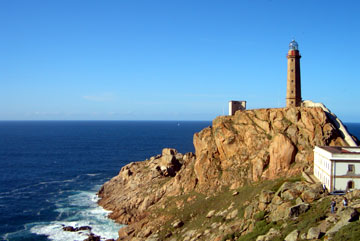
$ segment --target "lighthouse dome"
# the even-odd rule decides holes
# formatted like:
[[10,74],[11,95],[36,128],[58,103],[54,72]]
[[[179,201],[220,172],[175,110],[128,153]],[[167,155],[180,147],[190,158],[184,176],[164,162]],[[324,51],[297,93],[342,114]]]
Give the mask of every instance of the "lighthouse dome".
[[294,40],[292,40],[289,45],[289,50],[298,50],[298,43]]

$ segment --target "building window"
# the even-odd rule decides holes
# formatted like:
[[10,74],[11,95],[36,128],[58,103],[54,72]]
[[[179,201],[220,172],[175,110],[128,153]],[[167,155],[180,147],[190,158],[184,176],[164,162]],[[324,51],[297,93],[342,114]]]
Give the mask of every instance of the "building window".
[[350,173],[354,173],[355,171],[355,166],[353,164],[349,164],[348,167],[348,172]]
[[354,187],[354,182],[353,181],[349,181],[347,184],[347,189],[350,190],[348,189],[353,189]]

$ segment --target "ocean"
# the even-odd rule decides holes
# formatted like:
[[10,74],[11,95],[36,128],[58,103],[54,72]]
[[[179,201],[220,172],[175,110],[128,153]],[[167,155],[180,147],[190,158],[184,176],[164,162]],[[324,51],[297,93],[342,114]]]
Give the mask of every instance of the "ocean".
[[91,226],[94,234],[99,235],[104,239],[117,238],[117,232],[120,225],[107,218],[108,212],[98,206],[96,193],[104,182],[117,175],[122,166],[134,161],[141,161],[161,153],[162,149],[166,147],[176,148],[180,153],[193,152],[194,148],[192,142],[193,134],[210,125],[211,121],[57,121],[0,121],[0,240],[85,240],[89,231],[77,232],[62,231],[64,226]]
[[[117,175],[122,166],[134,161],[141,161],[161,153],[162,149],[166,147],[176,148],[180,153],[194,152],[192,141],[193,134],[210,125],[210,121],[49,121],[0,121],[0,239],[7,240],[82,240],[87,238],[87,232],[79,233],[63,231],[63,226],[91,226],[94,234],[106,239],[117,238],[117,232],[120,225],[107,218],[108,212],[98,206],[96,193],[104,182]],[[348,131],[360,138],[360,123],[347,123]]]

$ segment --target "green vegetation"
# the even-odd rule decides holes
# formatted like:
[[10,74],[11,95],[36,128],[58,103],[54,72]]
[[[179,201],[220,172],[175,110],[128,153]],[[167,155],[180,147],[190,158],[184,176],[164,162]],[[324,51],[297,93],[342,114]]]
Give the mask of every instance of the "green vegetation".
[[336,233],[333,240],[339,240],[354,241],[358,241],[360,236],[360,220],[353,222],[345,226]]
[[[238,210],[237,218],[242,220],[247,203],[251,203],[262,190],[270,190],[277,191],[284,182],[296,182],[301,180],[300,176],[287,179],[284,178],[272,181],[265,181],[254,184],[247,185],[236,190],[239,193],[233,197],[234,190],[230,190],[226,188],[209,196],[195,192],[184,195],[168,198],[165,204],[168,208],[155,210],[159,214],[168,217],[168,221],[162,228],[159,233],[159,238],[164,240],[167,234],[172,233],[172,237],[181,240],[183,237],[184,232],[180,232],[185,229],[188,231],[195,230],[199,233],[209,230],[217,229],[221,224],[234,221],[232,220],[227,220],[225,216],[214,215],[208,219],[206,216],[212,209],[216,213],[226,210]],[[271,239],[274,241],[282,241],[291,232],[296,229],[302,234],[307,233],[310,228],[318,226],[320,222],[326,218],[330,210],[329,206],[331,197],[328,196],[316,202],[312,203],[310,209],[295,219],[275,222],[270,222],[267,217],[268,213],[265,211],[259,211],[253,215],[254,220],[252,232],[246,234],[241,236],[241,228],[224,236],[222,240],[250,241],[255,240],[260,235],[265,235],[272,227],[280,231],[282,236]],[[360,235],[360,221],[356,221],[342,228],[336,235],[334,240],[357,240]],[[183,228],[179,229],[172,227],[172,222],[177,219],[182,220],[184,224]],[[231,204],[233,209],[228,209]]]
[[286,182],[290,182],[294,183],[300,181],[302,181],[302,177],[300,176],[292,176],[294,177],[286,178],[280,178],[276,180],[276,181],[271,188],[268,189],[275,192]]
[[[173,235],[172,237],[180,238],[179,234],[176,229],[172,227],[171,223],[176,219],[183,220],[185,229],[190,230],[204,231],[207,229],[214,229],[210,226],[215,223],[225,223],[230,221],[225,219],[225,217],[213,215],[211,218],[205,218],[209,211],[215,210],[215,213],[227,209],[233,202],[233,208],[238,210],[237,218],[242,218],[246,207],[243,203],[250,202],[263,190],[268,190],[272,189],[276,186],[276,190],[286,181],[294,182],[300,180],[300,177],[296,177],[289,179],[280,179],[273,181],[265,181],[254,184],[249,184],[236,190],[231,190],[225,188],[213,195],[208,196],[194,191],[185,195],[182,195],[168,198],[165,204],[167,208],[154,210],[155,213],[166,216],[170,219],[162,228],[159,234],[159,238],[162,239],[171,231]],[[274,224],[268,225],[265,220],[266,214],[265,212],[258,212],[255,216],[258,221],[253,229],[258,233],[266,232],[272,227],[276,225]],[[229,239],[240,236],[238,233],[228,234]],[[233,196],[233,191],[238,191],[237,195]]]
[[237,239],[239,241],[255,241],[258,236],[266,234],[270,229],[270,228],[277,227],[277,223],[274,222],[268,223],[264,220],[263,220],[255,223],[255,226],[253,232],[247,234],[242,236]]

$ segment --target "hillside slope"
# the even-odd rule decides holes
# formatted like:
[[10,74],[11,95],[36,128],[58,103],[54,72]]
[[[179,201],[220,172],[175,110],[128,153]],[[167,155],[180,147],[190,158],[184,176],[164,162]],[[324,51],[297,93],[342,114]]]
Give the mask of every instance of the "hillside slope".
[[[183,238],[181,230],[189,231],[191,227],[195,228],[189,239],[200,235],[197,239],[220,238],[241,229],[243,234],[249,232],[253,227],[243,220],[254,218],[245,216],[244,212],[251,199],[259,195],[260,191],[274,188],[282,177],[298,176],[303,170],[311,171],[314,145],[335,145],[346,146],[346,142],[321,107],[310,108],[300,107],[296,108],[263,109],[239,111],[233,116],[221,116],[216,118],[211,126],[194,135],[195,153],[180,154],[173,149],[164,149],[162,154],[141,162],[131,163],[123,167],[118,175],[103,185],[99,192],[100,199],[99,204],[105,208],[113,211],[110,217],[121,223],[129,225],[119,231],[120,239],[157,240]],[[206,222],[219,223],[216,234],[210,231],[206,234],[203,226]],[[252,215],[263,210],[269,218],[273,209],[253,210]],[[310,191],[320,198],[318,188],[309,186]],[[305,189],[296,192],[301,196]],[[285,209],[292,203],[286,202]],[[214,211],[208,215],[207,211]],[[248,227],[244,228],[245,222]],[[225,225],[222,229],[218,228]]]

